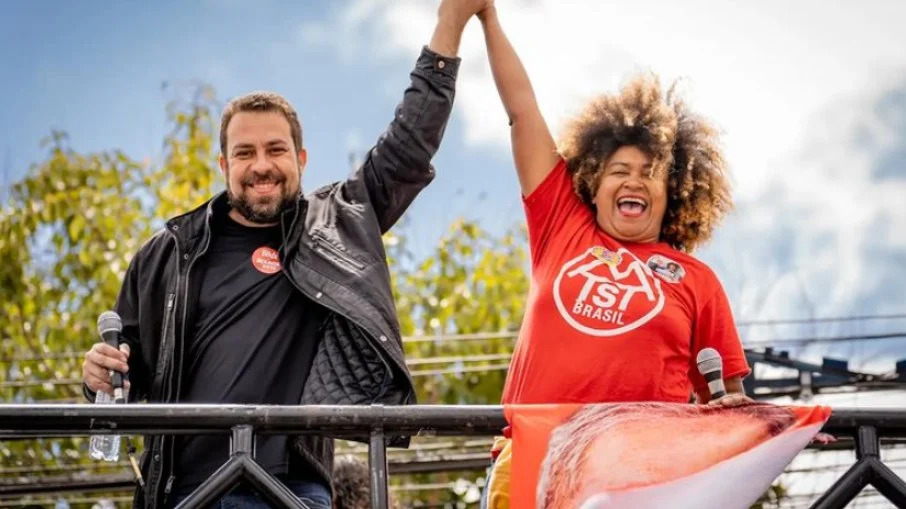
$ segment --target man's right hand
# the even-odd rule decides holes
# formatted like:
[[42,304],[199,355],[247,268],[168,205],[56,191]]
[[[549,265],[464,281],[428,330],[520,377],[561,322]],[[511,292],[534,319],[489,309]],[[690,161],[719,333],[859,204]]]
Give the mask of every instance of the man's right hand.
[[472,16],[493,7],[493,0],[442,0],[438,9],[438,19],[434,34],[429,45],[430,49],[441,55],[454,58],[458,52],[461,35],[466,24]]
[[[111,381],[111,370],[119,371],[125,375],[129,371],[128,360],[130,352],[128,344],[124,343],[120,345],[119,350],[103,342],[97,342],[86,354],[83,363],[83,381],[88,388],[95,392],[102,391],[112,395],[114,390]],[[127,390],[129,387],[129,382],[125,380],[124,385]]]
[[444,18],[449,17],[449,19],[458,20],[463,26],[473,16],[493,6],[493,0],[442,0],[438,10],[438,18]]

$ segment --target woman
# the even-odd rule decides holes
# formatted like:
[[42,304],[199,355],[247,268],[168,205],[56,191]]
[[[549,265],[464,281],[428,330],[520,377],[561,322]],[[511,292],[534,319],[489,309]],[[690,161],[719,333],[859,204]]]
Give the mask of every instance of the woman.
[[[568,126],[557,145],[540,113],[528,76],[500,26],[494,6],[480,12],[492,72],[511,125],[512,147],[526,212],[531,251],[532,289],[502,398],[504,404],[646,401],[688,402],[693,391],[700,403],[710,401],[707,385],[695,367],[696,353],[709,346],[720,352],[728,395],[713,403],[734,406],[747,402],[740,382],[749,371],[725,293],[712,270],[688,254],[708,239],[731,205],[726,163],[719,150],[716,130],[685,107],[671,91],[663,92],[656,77],[638,77],[617,94],[601,96],[588,105]],[[505,440],[492,476],[489,507],[505,507],[505,480],[510,453]]]

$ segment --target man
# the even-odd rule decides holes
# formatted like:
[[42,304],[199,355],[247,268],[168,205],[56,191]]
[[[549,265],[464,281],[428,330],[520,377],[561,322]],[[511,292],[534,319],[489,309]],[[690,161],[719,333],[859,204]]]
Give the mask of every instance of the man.
[[[297,114],[285,99],[273,93],[255,93],[232,100],[222,115],[220,165],[227,189],[197,209],[168,221],[165,228],[143,246],[130,264],[115,308],[123,319],[124,352],[98,342],[86,355],[82,370],[86,397],[92,400],[97,390],[112,392],[108,370],[129,372],[131,399],[167,403],[346,404],[414,404],[414,388],[406,367],[381,238],[434,176],[430,161],[439,145],[450,114],[459,60],[456,56],[462,31],[469,18],[484,7],[487,0],[442,0],[432,41],[421,53],[394,119],[362,164],[346,181],[333,184],[303,196],[300,180],[307,161]],[[147,436],[142,466],[145,487],[137,491],[135,505],[153,508],[170,506],[185,497],[228,458],[226,437]],[[256,441],[256,458],[270,473],[278,476],[310,507],[329,507],[333,442],[327,438],[265,436]],[[241,504],[265,504],[255,493],[236,491],[230,494]]]

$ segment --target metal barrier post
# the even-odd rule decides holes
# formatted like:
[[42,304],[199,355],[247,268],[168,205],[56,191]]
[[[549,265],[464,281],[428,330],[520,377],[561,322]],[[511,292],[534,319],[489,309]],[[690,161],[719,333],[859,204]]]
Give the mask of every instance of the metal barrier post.
[[898,507],[906,507],[906,483],[880,460],[880,442],[876,428],[872,426],[860,426],[856,438],[856,453],[860,462],[865,461],[870,467],[870,473],[868,482],[878,490],[881,494]]
[[[388,485],[387,436],[411,436],[423,433],[439,436],[498,435],[506,424],[502,406],[463,406],[448,405],[406,406],[338,406],[328,405],[292,406],[141,404],[118,405],[24,404],[0,404],[0,441],[113,433],[137,435],[169,435],[233,433],[230,459],[181,504],[180,508],[197,506],[214,501],[242,478],[250,482],[274,507],[305,507],[289,490],[253,460],[253,440],[256,433],[275,434],[317,434],[368,441],[371,470],[372,509],[385,509],[388,504]],[[827,433],[856,438],[856,463],[811,507],[821,509],[842,508],[870,483],[895,506],[906,508],[906,483],[880,460],[880,439],[906,439],[906,411],[890,409],[855,409],[837,408],[823,429]],[[0,486],[0,496],[20,496],[35,492],[62,491],[39,486]],[[122,489],[132,489],[131,482],[122,482]]]
[[372,509],[388,509],[388,480],[387,473],[388,467],[386,451],[385,435],[382,428],[374,428],[371,432],[369,447],[369,463],[371,474],[370,481],[372,499],[371,506]]
[[906,483],[880,461],[880,444],[877,430],[874,426],[862,425],[857,428],[855,448],[857,462],[812,505],[810,509],[842,509],[860,493],[864,487],[871,484],[884,496],[899,507],[906,507]]
[[310,509],[302,502],[281,482],[266,471],[253,459],[254,441],[254,428],[248,424],[233,426],[230,444],[230,459],[207,479],[186,498],[178,504],[176,509],[208,507],[228,493],[243,478],[248,480],[272,506],[290,509]]
[[254,431],[251,425],[239,425],[233,427],[231,431],[230,450],[230,456],[234,457],[247,454],[253,456],[254,444]]

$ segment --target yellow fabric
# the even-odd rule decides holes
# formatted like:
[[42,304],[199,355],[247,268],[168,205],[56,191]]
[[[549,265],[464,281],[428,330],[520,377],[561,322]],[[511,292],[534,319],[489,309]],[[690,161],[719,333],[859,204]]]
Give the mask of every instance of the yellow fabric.
[[500,451],[492,467],[492,472],[489,479],[487,502],[488,509],[509,509],[510,505],[510,496],[509,492],[510,480],[510,473],[512,461],[512,440],[500,437],[495,440],[492,450],[496,451]]

